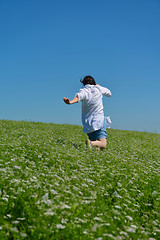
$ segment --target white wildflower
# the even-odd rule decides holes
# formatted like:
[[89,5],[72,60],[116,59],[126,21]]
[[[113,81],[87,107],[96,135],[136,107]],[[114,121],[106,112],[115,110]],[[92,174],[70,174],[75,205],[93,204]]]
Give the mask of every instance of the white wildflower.
[[157,191],[153,191],[152,194],[153,196],[157,194]]
[[95,217],[94,220],[98,221],[103,222],[103,220],[101,218],[97,217]]
[[135,228],[133,228],[129,227],[127,230],[127,232],[134,233],[136,232]]
[[35,229],[35,226],[31,226],[33,225],[27,227],[31,228],[29,229]]
[[135,233],[136,231],[136,229],[137,227],[133,225],[130,226],[132,227],[126,227],[126,231],[131,233]]
[[88,200],[83,200],[82,203],[89,204],[92,202]]
[[19,169],[20,171],[21,167],[19,166],[14,166],[15,169]]
[[6,172],[6,169],[4,168],[0,168],[0,171],[4,172],[2,171]]
[[136,229],[138,227],[135,225],[131,225],[131,227]]
[[61,224],[57,224],[56,227],[59,229],[63,229],[67,227]]
[[127,219],[131,221],[134,219],[130,216],[126,216]]
[[[111,234],[105,233],[102,235],[108,237],[112,238],[115,237]],[[107,239],[108,239],[108,238],[107,237]]]
[[118,198],[122,198],[118,193],[116,190],[115,193],[114,191],[112,195]]
[[92,231],[94,232],[98,231],[96,230],[102,226],[96,223],[92,228]]
[[106,226],[110,226],[110,223],[105,223],[102,225]]
[[67,224],[68,220],[69,219],[62,219],[61,222],[63,224]]
[[17,228],[15,226],[14,228],[10,228],[10,231],[13,232],[19,232]]
[[6,201],[7,202],[8,202],[8,198],[3,197],[2,200]]
[[48,198],[48,193],[46,193],[46,194],[42,196],[42,200],[47,200]]
[[58,194],[54,189],[50,189],[51,194],[55,194],[54,195]]
[[120,209],[121,209],[121,207],[117,205],[115,205],[115,208]]
[[19,221],[17,220],[13,221],[12,220],[12,224],[19,224]]
[[120,234],[125,236],[128,237],[128,233],[127,233],[123,231],[121,231]]
[[60,207],[63,209],[71,209],[71,207],[69,205],[65,204]]
[[22,233],[21,231],[20,236],[23,237],[27,237],[27,234],[26,233]]
[[51,216],[55,215],[55,212],[54,212],[50,209],[43,214],[47,216]]

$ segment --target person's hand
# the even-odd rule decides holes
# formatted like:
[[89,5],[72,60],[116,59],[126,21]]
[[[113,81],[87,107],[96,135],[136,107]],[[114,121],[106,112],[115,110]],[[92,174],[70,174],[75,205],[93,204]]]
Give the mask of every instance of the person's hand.
[[68,98],[64,97],[63,100],[66,104],[70,104],[70,100]]

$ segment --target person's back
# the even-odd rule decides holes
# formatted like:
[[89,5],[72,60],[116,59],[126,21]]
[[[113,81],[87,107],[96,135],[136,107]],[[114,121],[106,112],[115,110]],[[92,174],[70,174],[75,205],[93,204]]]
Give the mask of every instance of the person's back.
[[87,84],[89,85],[85,85],[83,89],[80,89],[79,93],[76,94],[77,97],[78,95],[79,101],[82,101],[82,122],[84,126],[84,130],[83,131],[87,133],[90,132],[100,129],[102,127],[104,118],[103,106],[102,99],[102,94],[100,90],[100,86],[96,85],[91,85]]
[[[86,112],[88,109],[88,112],[95,111],[95,114],[101,110],[99,109],[103,110],[102,101],[102,94],[100,90],[97,85],[87,85],[84,87],[85,91],[85,95],[86,95],[84,100],[82,100],[82,105],[84,105],[86,109]],[[102,106],[101,108],[99,107]]]

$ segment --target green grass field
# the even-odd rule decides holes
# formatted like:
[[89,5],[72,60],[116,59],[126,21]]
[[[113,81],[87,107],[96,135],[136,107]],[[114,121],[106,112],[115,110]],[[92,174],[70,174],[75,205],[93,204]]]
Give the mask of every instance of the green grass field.
[[160,135],[156,134],[137,132],[114,130],[113,129],[107,130],[108,138],[107,149],[99,152],[95,150],[90,151],[86,149],[85,145],[86,135],[82,133],[82,127],[78,126],[15,121],[0,120],[0,127],[0,239],[10,239],[53,240],[77,240],[81,239],[88,240],[93,239],[97,240],[110,239],[145,239],[149,240],[160,239]]

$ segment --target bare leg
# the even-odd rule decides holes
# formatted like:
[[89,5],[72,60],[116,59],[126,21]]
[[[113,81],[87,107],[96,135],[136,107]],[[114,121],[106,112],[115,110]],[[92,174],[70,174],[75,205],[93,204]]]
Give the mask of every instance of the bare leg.
[[101,139],[94,141],[90,141],[92,146],[95,147],[100,147],[101,149],[105,149],[106,148],[107,140],[106,138],[101,138]]

